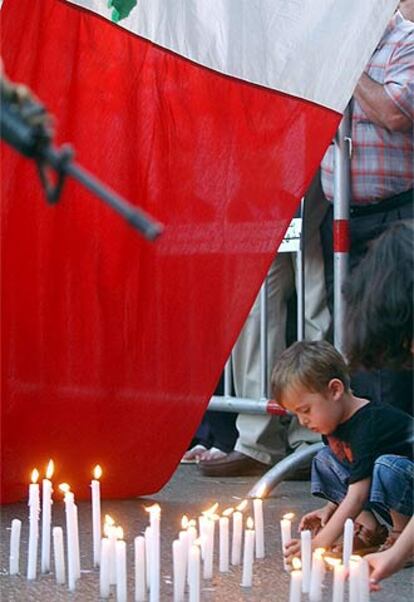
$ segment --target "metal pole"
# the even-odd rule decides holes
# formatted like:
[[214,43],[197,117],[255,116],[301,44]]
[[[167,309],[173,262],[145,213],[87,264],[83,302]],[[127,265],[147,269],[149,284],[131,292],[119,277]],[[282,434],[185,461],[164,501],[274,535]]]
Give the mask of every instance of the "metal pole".
[[260,290],[260,354],[261,362],[260,385],[260,395],[261,399],[267,399],[268,395],[268,344],[267,321],[267,301],[268,287],[267,278],[266,278]]
[[349,106],[345,112],[335,138],[334,155],[334,192],[333,221],[334,281],[334,345],[340,351],[344,351],[345,304],[342,291],[348,270],[348,260],[350,243],[349,228],[349,208],[351,192],[351,180],[350,161],[352,148],[351,143],[351,116]]
[[301,226],[301,232],[299,242],[299,248],[297,252],[297,270],[298,274],[297,283],[297,339],[300,341],[304,339],[305,303],[305,261],[304,248],[306,232],[305,231],[305,200],[303,196],[301,200],[300,208]]

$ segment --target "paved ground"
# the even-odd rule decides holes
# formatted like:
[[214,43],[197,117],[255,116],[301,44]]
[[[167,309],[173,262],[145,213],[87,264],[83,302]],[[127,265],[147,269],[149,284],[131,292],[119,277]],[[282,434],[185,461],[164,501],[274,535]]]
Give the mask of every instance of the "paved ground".
[[[195,517],[215,501],[219,501],[222,508],[234,505],[243,498],[254,482],[252,478],[222,479],[201,478],[195,465],[185,465],[180,467],[168,485],[160,492],[149,499],[103,502],[103,512],[111,514],[124,529],[128,546],[129,600],[133,601],[133,538],[143,530],[148,520],[143,507],[156,501],[162,506],[162,519],[161,602],[172,600],[172,576],[171,544],[180,526],[181,515],[185,514]],[[241,574],[240,568],[232,569],[228,575],[219,575],[216,569],[212,582],[203,582],[202,602],[270,601],[283,602],[288,600],[289,577],[282,569],[280,546],[279,519],[285,512],[292,511],[298,516],[318,505],[308,495],[308,483],[293,482],[281,484],[265,504],[265,526],[266,558],[255,563],[253,588],[244,591],[240,586]],[[1,527],[0,590],[2,602],[87,602],[99,600],[98,575],[92,568],[90,505],[86,503],[79,503],[82,576],[75,593],[69,594],[64,586],[56,586],[52,575],[42,576],[30,584],[23,576],[8,577],[9,528],[12,518],[23,519],[21,550],[21,572],[25,575],[28,532],[27,507],[23,504],[15,504],[2,507]],[[373,602],[408,602],[414,599],[414,569],[406,569],[384,583],[383,591],[372,595]],[[62,503],[55,503],[54,508],[54,525],[64,525]],[[324,602],[332,600],[331,576],[329,574],[324,592]],[[113,593],[111,599],[116,600]]]

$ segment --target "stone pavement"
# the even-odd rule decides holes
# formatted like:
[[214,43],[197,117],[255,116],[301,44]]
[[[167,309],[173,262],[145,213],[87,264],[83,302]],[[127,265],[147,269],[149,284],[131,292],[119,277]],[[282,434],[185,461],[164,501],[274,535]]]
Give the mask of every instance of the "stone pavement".
[[[121,501],[103,500],[102,511],[111,515],[124,530],[128,548],[129,601],[133,602],[133,540],[148,524],[148,516],[143,507],[157,501],[162,507],[161,577],[161,602],[172,600],[172,563],[171,544],[180,528],[181,516],[186,513],[189,517],[196,517],[217,500],[221,509],[236,505],[246,494],[255,482],[253,478],[214,479],[201,477],[195,465],[184,465],[179,467],[172,479],[160,492],[152,497]],[[214,577],[211,582],[202,581],[202,602],[284,602],[288,600],[289,579],[282,566],[279,520],[282,515],[292,510],[298,517],[319,504],[308,495],[309,483],[291,482],[281,484],[265,502],[265,531],[266,559],[255,562],[253,587],[247,590],[240,587],[241,567],[232,568],[229,574],[219,575],[216,565]],[[27,507],[24,503],[2,506],[1,513],[0,598],[2,602],[89,602],[99,600],[99,581],[97,571],[92,569],[92,557],[90,511],[90,504],[80,502],[79,509],[82,575],[74,593],[69,593],[65,586],[56,586],[52,575],[40,576],[36,581],[29,583],[24,576],[8,577],[8,564],[10,524],[13,518],[23,519],[21,545],[21,573],[25,576],[28,532]],[[405,569],[383,583],[383,591],[371,595],[372,602],[408,602],[413,600],[414,588],[414,569]],[[64,525],[63,503],[54,503],[54,525]],[[332,598],[331,574],[327,576],[323,602],[330,602]],[[110,600],[116,600],[112,592]],[[303,595],[302,602],[309,598]]]

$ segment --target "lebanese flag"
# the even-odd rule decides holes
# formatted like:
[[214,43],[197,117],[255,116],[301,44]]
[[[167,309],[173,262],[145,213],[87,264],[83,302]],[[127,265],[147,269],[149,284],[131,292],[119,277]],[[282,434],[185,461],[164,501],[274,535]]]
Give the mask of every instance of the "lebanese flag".
[[2,10],[3,60],[10,79],[27,84],[55,118],[57,145],[68,141],[75,147],[77,161],[132,202],[165,224],[165,232],[154,244],[146,241],[113,211],[74,181],[67,181],[61,201],[54,207],[46,205],[33,162],[3,144],[2,213],[3,255],[2,276],[2,499],[7,503],[24,497],[32,468],[44,469],[50,457],[56,462],[56,482],[68,481],[79,498],[87,498],[92,469],[98,462],[103,468],[104,497],[123,497],[154,493],[169,479],[193,435],[283,235],[332,138],[357,81],[396,7],[398,0],[289,0],[114,0],[108,9],[106,0],[5,0]]

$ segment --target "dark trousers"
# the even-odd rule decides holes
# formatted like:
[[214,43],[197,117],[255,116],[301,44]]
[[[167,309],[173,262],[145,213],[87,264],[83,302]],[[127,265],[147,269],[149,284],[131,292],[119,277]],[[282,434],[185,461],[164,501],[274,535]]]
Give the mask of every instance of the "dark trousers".
[[[390,404],[412,414],[413,410],[413,371],[394,371],[382,369],[368,372],[359,371],[352,375],[351,385],[355,395]],[[413,218],[413,202],[411,201],[399,207],[364,215],[350,214],[350,232],[351,242],[349,258],[349,267],[350,273],[357,266],[368,250],[369,242],[377,237],[395,221]],[[333,210],[331,206],[321,225],[321,237],[325,266],[325,276],[329,309],[333,311]]]

